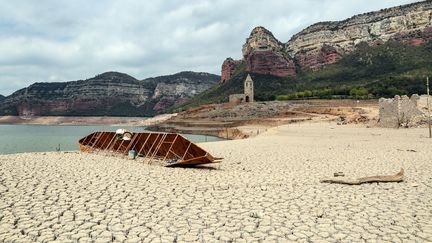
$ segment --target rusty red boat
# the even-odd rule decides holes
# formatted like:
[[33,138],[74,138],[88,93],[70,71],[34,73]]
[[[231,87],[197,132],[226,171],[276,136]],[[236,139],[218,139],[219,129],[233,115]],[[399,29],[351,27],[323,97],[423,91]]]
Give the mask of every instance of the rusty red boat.
[[110,132],[100,131],[92,133],[79,140],[80,148],[81,152],[103,152],[114,153],[127,156],[130,151],[135,151],[137,156],[149,159],[149,163],[155,160],[162,161],[164,166],[170,167],[179,166],[193,166],[220,162],[221,158],[216,158],[200,147],[179,134],[175,133],[143,132],[130,132],[124,131]]

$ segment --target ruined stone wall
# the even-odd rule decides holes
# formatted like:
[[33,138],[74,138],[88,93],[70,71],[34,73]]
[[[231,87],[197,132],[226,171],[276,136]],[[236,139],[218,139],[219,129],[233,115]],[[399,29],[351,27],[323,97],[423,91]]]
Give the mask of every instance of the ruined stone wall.
[[378,124],[382,127],[390,127],[394,128],[401,127],[410,127],[420,125],[427,121],[427,101],[426,103],[427,96],[412,95],[410,99],[407,95],[401,96],[396,95],[394,99],[389,99],[381,98],[379,101],[379,120]]
[[380,98],[379,101],[379,119],[378,124],[383,127],[394,127],[394,128],[399,126],[398,114],[398,110],[399,96],[397,96],[393,99]]
[[235,104],[239,104],[243,102],[245,98],[245,95],[243,94],[231,94],[233,95],[229,95],[229,103]]
[[[422,112],[427,115],[428,113],[427,99],[427,95],[421,95],[417,101],[417,108]],[[429,96],[429,107],[432,109],[432,96]],[[432,110],[431,111],[432,114]]]

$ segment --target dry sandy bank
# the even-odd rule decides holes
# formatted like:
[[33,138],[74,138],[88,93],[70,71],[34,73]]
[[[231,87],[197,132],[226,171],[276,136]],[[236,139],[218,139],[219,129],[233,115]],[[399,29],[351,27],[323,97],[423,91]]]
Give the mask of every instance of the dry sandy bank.
[[[201,144],[216,156],[226,158],[221,165],[209,168],[191,169],[158,167],[120,158],[76,153],[38,153],[0,156],[0,241],[10,242],[19,239],[23,242],[36,241],[81,242],[94,241],[101,242],[120,241],[131,242],[149,241],[162,242],[211,242],[222,241],[251,242],[255,241],[270,242],[338,242],[421,242],[432,241],[432,140],[425,138],[426,129],[398,130],[335,125],[327,123],[303,123],[277,127],[255,138]],[[403,183],[373,184],[354,186],[319,183],[319,178],[331,175],[337,171],[342,171],[348,176],[361,176],[396,173],[402,167],[406,170],[406,179]]]

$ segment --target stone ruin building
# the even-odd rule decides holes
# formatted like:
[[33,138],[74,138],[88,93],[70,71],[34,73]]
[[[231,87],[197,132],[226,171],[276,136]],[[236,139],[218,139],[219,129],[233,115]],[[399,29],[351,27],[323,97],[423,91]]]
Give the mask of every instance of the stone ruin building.
[[[384,98],[379,99],[379,116],[378,125],[382,127],[389,127],[393,128],[404,127],[409,127],[418,126],[423,124],[427,124],[428,120],[428,114],[427,95],[421,95],[413,94],[410,99],[407,95],[399,96],[397,95],[393,98],[388,99]],[[429,107],[432,107],[432,97],[429,95]]]
[[238,104],[243,102],[250,103],[254,102],[254,86],[253,81],[250,75],[248,74],[244,82],[244,94],[233,94],[229,96],[229,102],[232,103]]

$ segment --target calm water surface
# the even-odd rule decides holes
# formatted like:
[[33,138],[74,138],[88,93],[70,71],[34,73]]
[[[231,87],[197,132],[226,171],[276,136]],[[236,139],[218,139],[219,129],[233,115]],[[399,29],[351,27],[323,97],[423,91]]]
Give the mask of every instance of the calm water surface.
[[[78,140],[83,137],[95,131],[114,131],[120,128],[124,128],[130,131],[137,132],[145,131],[145,127],[131,127],[123,126],[119,127],[115,126],[94,126],[42,125],[0,125],[0,154],[6,154],[24,152],[35,152],[56,151],[56,148],[60,148],[61,151],[79,150]],[[184,136],[194,142],[217,141],[221,140],[220,138],[208,136],[198,135],[184,134]]]

